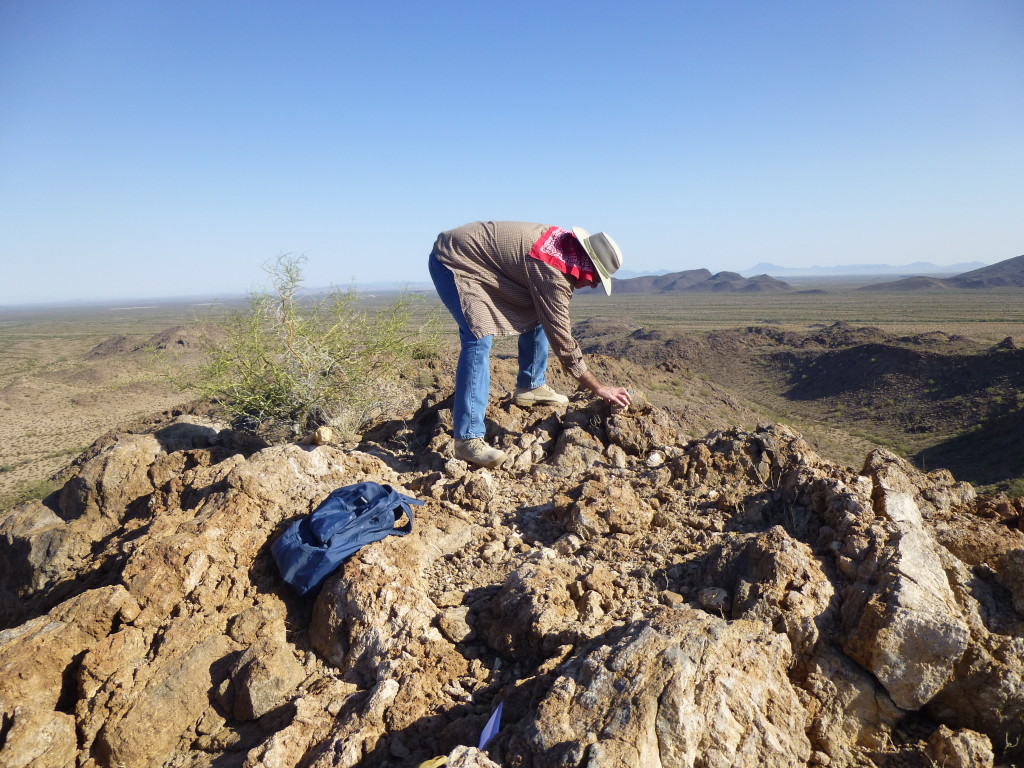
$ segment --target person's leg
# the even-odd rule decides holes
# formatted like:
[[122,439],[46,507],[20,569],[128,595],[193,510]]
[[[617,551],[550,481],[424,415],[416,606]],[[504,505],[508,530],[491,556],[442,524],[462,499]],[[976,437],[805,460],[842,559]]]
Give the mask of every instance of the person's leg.
[[438,294],[458,325],[461,348],[456,371],[455,394],[453,409],[454,428],[453,435],[456,440],[483,438],[485,434],[485,414],[489,398],[490,376],[489,356],[492,340],[491,335],[477,339],[470,330],[464,314],[452,272],[439,261],[432,252],[428,262],[428,268]]
[[489,356],[492,339],[490,335],[477,339],[472,333],[459,329],[461,348],[456,373],[453,413],[454,426],[453,435],[457,440],[477,438],[483,438],[485,434],[485,416],[489,398],[490,376]]
[[534,329],[520,334],[518,342],[519,362],[516,390],[512,402],[523,407],[529,407],[535,405],[561,405],[568,402],[568,398],[549,388],[545,383],[549,349],[547,337],[542,327],[538,324]]
[[519,335],[518,344],[518,356],[519,368],[516,385],[518,389],[531,390],[545,385],[549,350],[548,341],[542,326],[538,324],[535,328]]

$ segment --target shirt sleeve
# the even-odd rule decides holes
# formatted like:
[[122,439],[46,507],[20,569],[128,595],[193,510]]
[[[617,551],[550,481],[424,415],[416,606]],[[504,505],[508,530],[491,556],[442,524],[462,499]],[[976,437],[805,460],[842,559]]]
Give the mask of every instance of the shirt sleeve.
[[571,325],[568,310],[573,291],[572,283],[565,275],[542,261],[533,258],[527,260],[530,292],[537,311],[538,319],[545,332],[551,348],[569,374],[578,379],[588,370],[581,349],[571,333]]

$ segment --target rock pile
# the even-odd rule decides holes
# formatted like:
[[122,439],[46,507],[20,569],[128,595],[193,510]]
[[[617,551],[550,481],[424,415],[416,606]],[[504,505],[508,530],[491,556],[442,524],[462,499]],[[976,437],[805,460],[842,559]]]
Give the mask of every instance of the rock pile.
[[[690,441],[675,418],[641,398],[626,412],[576,398],[567,406],[526,411],[502,399],[488,413],[493,440],[511,455],[507,467],[478,471],[451,457],[450,402],[433,395],[408,420],[380,425],[356,451],[316,445],[254,445],[222,425],[181,417],[146,433],[109,435],[80,458],[71,478],[54,497],[13,510],[0,520],[0,627],[0,766],[307,766],[410,766],[446,754],[449,766],[562,766],[980,766],[1024,760],[1024,527],[1021,502],[980,496],[945,472],[921,473],[893,454],[875,450],[859,472],[823,460],[785,425],[720,431]],[[413,534],[367,545],[334,574],[315,598],[299,599],[280,583],[268,546],[290,521],[311,511],[333,488],[365,480],[387,483],[423,500]],[[504,721],[485,753],[475,748],[484,725],[500,702]]]

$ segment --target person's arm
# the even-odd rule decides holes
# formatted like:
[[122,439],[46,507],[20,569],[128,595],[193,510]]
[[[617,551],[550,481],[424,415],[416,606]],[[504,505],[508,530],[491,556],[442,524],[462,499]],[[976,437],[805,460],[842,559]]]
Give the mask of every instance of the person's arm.
[[629,392],[626,388],[607,385],[599,381],[589,369],[577,379],[580,384],[591,390],[594,394],[603,399],[611,405],[616,405],[624,407],[628,407],[631,403],[631,396]]
[[553,350],[567,372],[575,378],[579,383],[610,404],[626,407],[631,403],[631,397],[624,387],[609,386],[599,381],[587,367],[578,344],[571,335],[568,308],[575,285],[572,280],[548,265],[536,259],[536,264],[531,264],[527,267],[532,271],[531,290],[540,320]]

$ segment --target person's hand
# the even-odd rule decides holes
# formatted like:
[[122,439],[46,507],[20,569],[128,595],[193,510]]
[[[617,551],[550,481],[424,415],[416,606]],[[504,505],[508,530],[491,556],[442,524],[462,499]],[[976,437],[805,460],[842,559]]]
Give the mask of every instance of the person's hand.
[[578,380],[580,384],[591,390],[596,395],[605,400],[609,405],[623,407],[627,407],[631,404],[632,398],[628,390],[623,387],[617,387],[605,385],[596,378],[592,372],[586,370]]
[[596,395],[602,398],[609,404],[614,406],[627,407],[631,404],[632,399],[630,393],[626,388],[609,386],[601,384],[594,391]]

